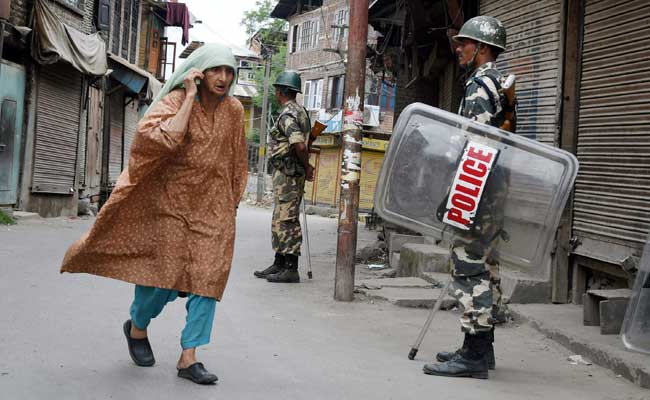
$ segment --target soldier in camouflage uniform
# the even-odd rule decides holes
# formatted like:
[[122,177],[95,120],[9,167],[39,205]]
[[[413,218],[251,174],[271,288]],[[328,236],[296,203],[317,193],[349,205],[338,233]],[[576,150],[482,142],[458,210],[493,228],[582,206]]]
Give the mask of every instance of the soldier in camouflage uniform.
[[[460,321],[465,337],[462,347],[454,352],[440,352],[435,357],[441,364],[426,364],[423,372],[433,375],[459,377],[488,378],[488,369],[495,369],[493,344],[495,317],[501,306],[501,293],[498,274],[498,256],[494,250],[498,241],[508,236],[501,229],[503,221],[503,203],[508,189],[489,182],[507,182],[507,176],[494,176],[508,173],[501,168],[495,167],[487,184],[479,208],[474,230],[467,234],[455,229],[455,239],[451,245],[451,256],[453,283],[453,293],[458,299],[464,309]],[[501,90],[505,80],[502,74],[497,70],[495,60],[506,46],[506,30],[499,20],[491,17],[481,16],[468,20],[454,39],[458,44],[456,52],[460,66],[466,69],[470,75],[465,84],[465,94],[460,106],[459,114],[470,119],[500,128],[506,120],[506,112],[514,112],[514,105],[510,105]],[[509,120],[513,131],[516,125],[514,116]]]
[[276,97],[282,107],[274,128],[270,132],[269,152],[274,170],[272,179],[274,196],[274,208],[272,220],[272,246],[275,252],[275,262],[263,271],[255,271],[254,276],[265,279],[270,282],[299,283],[300,279],[298,272],[298,262],[302,241],[301,227],[299,222],[300,206],[303,197],[305,180],[313,180],[314,169],[309,163],[308,144],[311,126],[307,111],[295,101],[296,94],[300,92],[301,82],[299,75],[293,71],[283,71],[275,81]]

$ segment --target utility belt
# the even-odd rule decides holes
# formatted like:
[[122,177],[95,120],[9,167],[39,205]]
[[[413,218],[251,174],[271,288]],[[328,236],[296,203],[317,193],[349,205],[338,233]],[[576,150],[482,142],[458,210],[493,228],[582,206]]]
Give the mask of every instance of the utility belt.
[[275,169],[279,171],[288,176],[295,177],[301,177],[306,175],[306,171],[304,167],[300,161],[293,153],[289,153],[289,154],[281,156],[271,157],[271,163]]

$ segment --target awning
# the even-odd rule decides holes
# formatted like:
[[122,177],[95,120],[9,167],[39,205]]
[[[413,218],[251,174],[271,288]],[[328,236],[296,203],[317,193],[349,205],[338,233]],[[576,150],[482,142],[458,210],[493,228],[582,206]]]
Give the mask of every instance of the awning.
[[[275,7],[271,13],[271,17],[276,18],[288,20],[288,17],[296,13],[298,4],[296,0],[279,0]],[[310,11],[317,8],[322,6],[324,1],[320,0],[311,0],[309,3],[305,0],[298,0],[302,2],[303,11]]]
[[132,64],[120,57],[109,53],[108,57],[111,70],[110,77],[124,85],[128,90],[134,94],[142,94],[145,100],[149,100],[155,97],[162,87],[162,84],[150,73]]
[[252,85],[240,84],[236,84],[234,92],[234,96],[238,97],[247,98],[252,98],[256,97],[258,92],[257,91],[256,87]]
[[43,0],[36,0],[34,8],[34,17],[31,56],[40,64],[47,65],[56,63],[62,60],[68,62],[76,69],[83,73],[98,76],[104,75],[107,70],[107,64],[105,44],[98,34],[88,35],[64,24]]

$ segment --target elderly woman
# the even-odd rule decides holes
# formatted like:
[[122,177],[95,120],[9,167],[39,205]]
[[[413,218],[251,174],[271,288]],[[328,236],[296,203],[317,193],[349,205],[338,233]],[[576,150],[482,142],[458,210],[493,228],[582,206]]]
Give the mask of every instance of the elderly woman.
[[196,360],[195,348],[209,343],[216,304],[222,297],[230,271],[234,246],[236,209],[246,185],[247,163],[243,106],[232,96],[236,80],[236,62],[230,50],[222,45],[210,44],[196,50],[171,77],[138,125],[127,169],[123,171],[111,196],[99,214],[93,228],[67,251],[61,272],[82,272],[118,279],[136,284],[134,300],[130,308],[130,318],[123,327],[131,357],[137,366],[152,366],[155,360],[147,335],[147,327],[168,302],[187,296],[187,319],[181,338],[182,352],[177,364],[178,376],[203,384],[216,382],[217,377]]

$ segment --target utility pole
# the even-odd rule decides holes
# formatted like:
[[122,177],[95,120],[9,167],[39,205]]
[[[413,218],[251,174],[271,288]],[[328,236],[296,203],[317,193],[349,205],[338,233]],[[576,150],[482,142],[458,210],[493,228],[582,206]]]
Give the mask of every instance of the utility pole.
[[257,187],[257,193],[256,200],[258,203],[262,202],[265,190],[266,177],[265,173],[266,157],[267,119],[268,121],[268,98],[269,84],[271,68],[272,52],[269,51],[268,56],[266,59],[265,67],[264,90],[261,121],[261,130],[260,135],[258,168]]
[[368,26],[368,0],[350,0],[348,47],[348,57],[346,69],[346,97],[343,134],[344,150],[342,162],[340,208],[338,231],[337,251],[334,299],[340,301],[353,301],[359,198],[359,186],[361,169],[362,130],[365,83],[366,53]]

